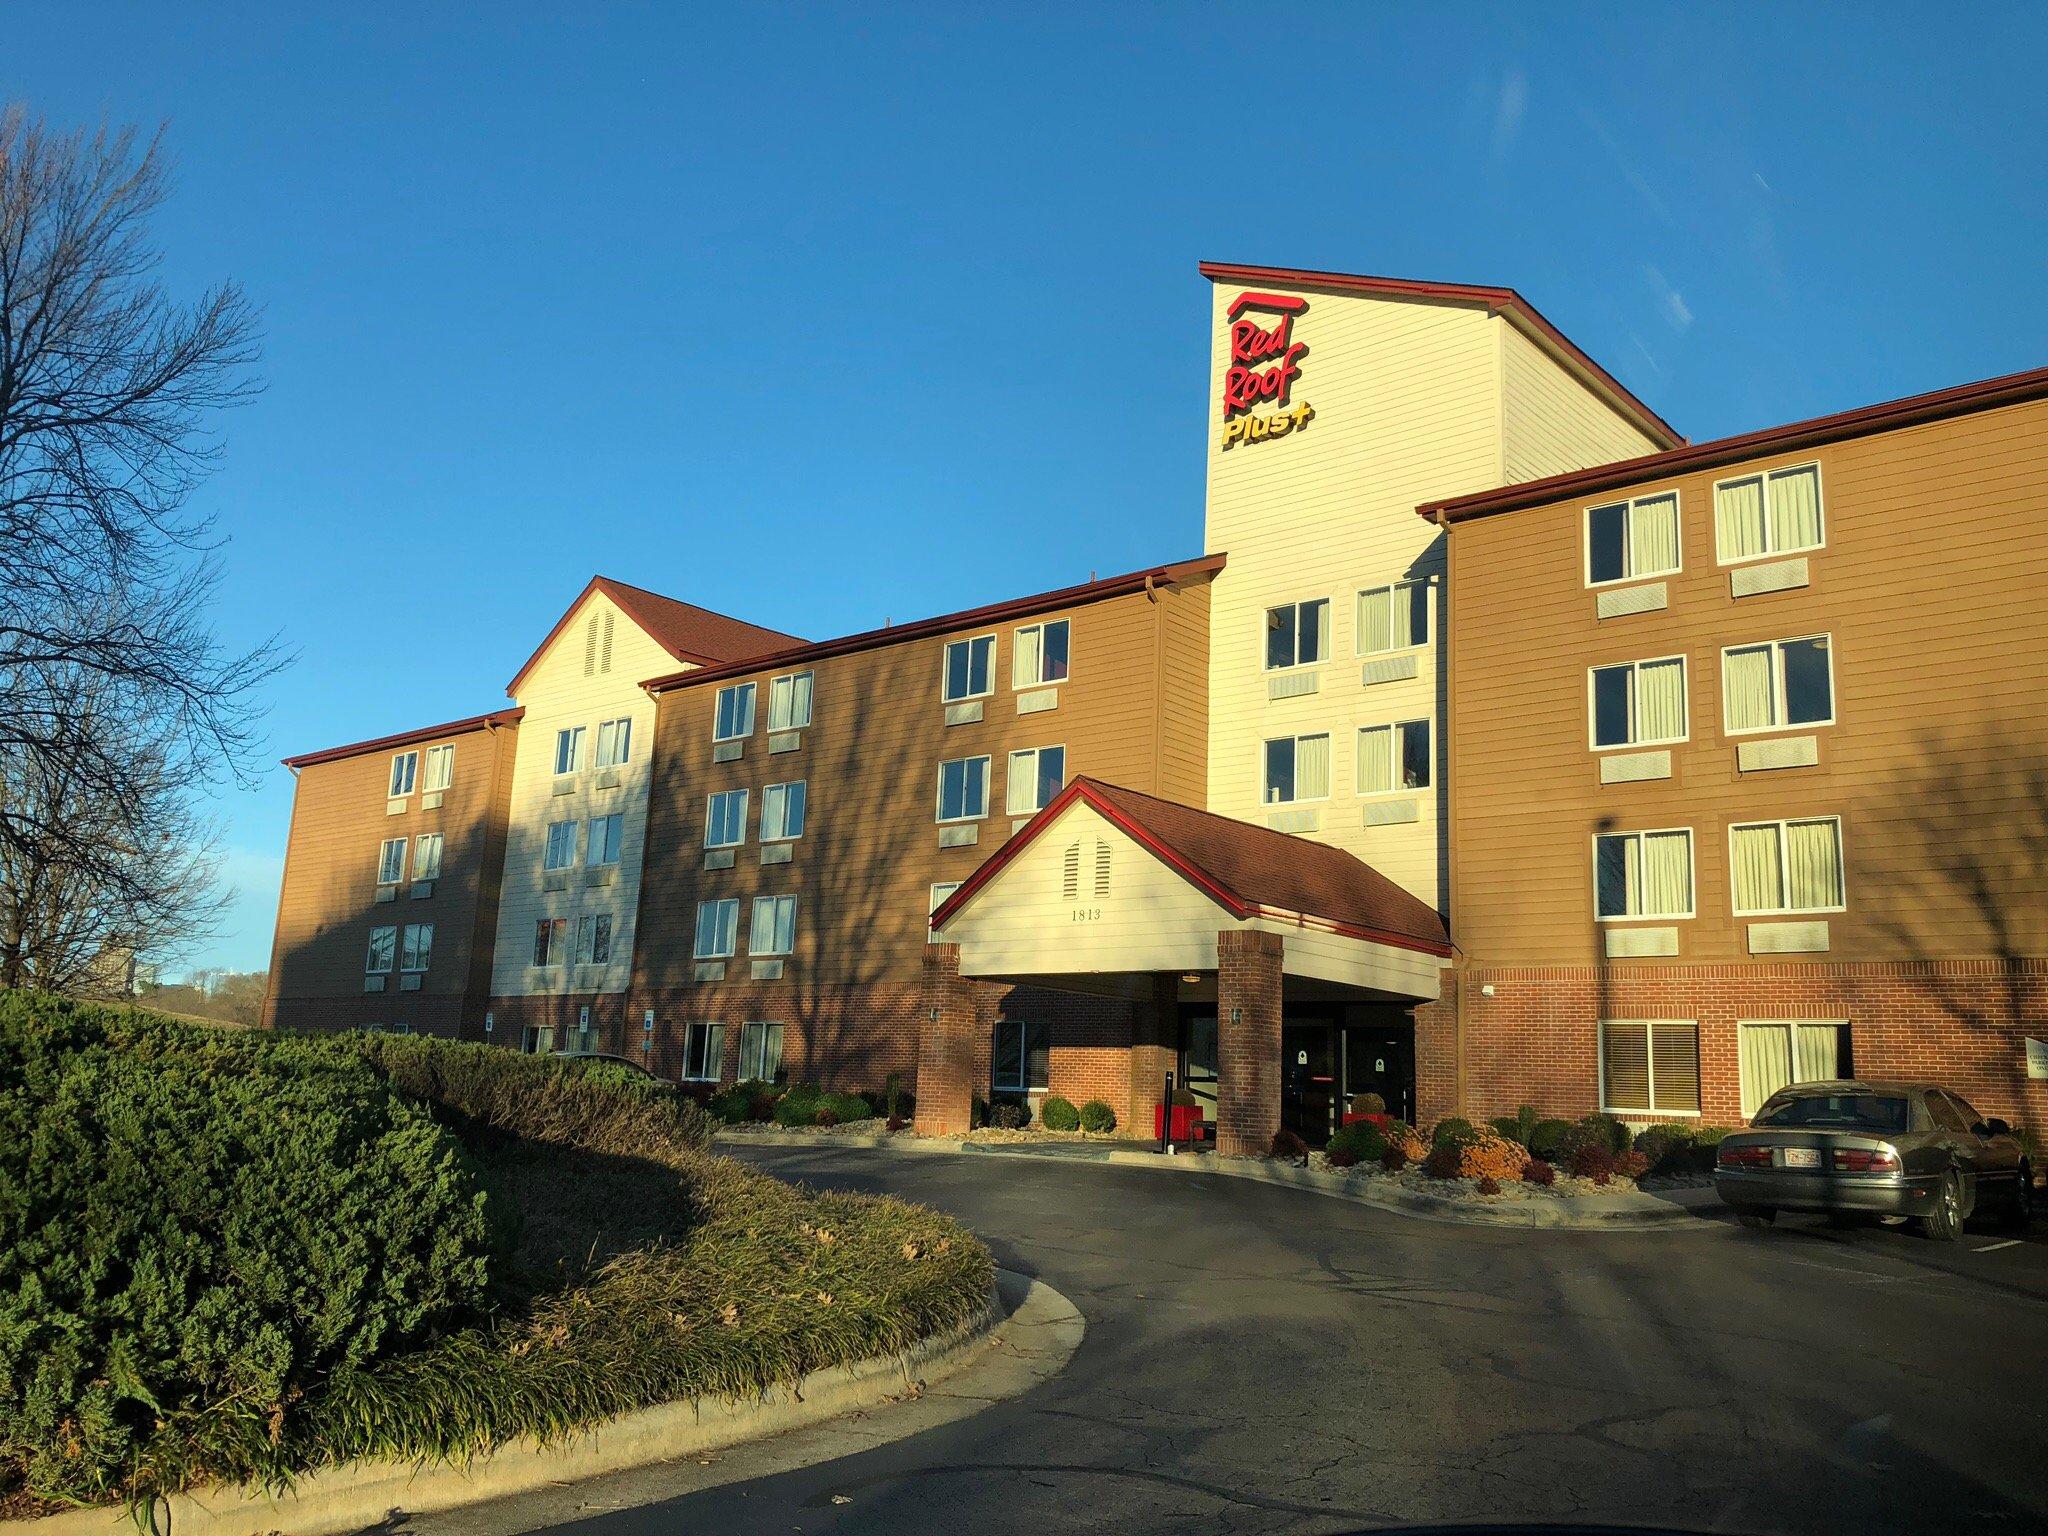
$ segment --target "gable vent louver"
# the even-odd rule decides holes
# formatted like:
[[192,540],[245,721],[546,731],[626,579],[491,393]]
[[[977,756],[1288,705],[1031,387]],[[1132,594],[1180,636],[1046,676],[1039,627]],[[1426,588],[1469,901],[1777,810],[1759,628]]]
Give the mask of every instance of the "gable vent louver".
[[1066,848],[1063,858],[1062,894],[1065,900],[1072,901],[1079,899],[1081,844],[1077,839]]

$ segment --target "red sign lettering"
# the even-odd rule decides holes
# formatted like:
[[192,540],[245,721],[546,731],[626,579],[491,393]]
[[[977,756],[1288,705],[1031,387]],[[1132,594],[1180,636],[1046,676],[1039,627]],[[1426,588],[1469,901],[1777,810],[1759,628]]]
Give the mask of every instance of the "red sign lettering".
[[[1230,307],[1230,366],[1225,370],[1222,398],[1226,422],[1263,402],[1283,407],[1289,403],[1293,381],[1300,376],[1300,360],[1309,349],[1291,338],[1293,318],[1307,307],[1307,301],[1295,296],[1244,292]],[[1270,325],[1239,316],[1248,308],[1277,313],[1280,318]]]

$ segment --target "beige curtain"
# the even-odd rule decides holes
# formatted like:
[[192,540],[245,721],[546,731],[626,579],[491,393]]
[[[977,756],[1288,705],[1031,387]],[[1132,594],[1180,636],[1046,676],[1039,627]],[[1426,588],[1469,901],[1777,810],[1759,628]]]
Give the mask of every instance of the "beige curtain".
[[1358,622],[1359,642],[1361,652],[1370,653],[1388,650],[1394,646],[1394,593],[1400,589],[1381,589],[1360,592],[1358,606]]
[[1305,647],[1301,660],[1306,661],[1317,661],[1328,660],[1330,653],[1330,603],[1326,600],[1319,600],[1312,605],[1314,641],[1314,655],[1307,654]]
[[1821,541],[1821,511],[1817,466],[1807,466],[1771,475],[1768,486],[1770,548],[1774,551],[1798,550],[1817,546]]
[[1636,740],[1646,742],[1674,740],[1684,736],[1686,729],[1685,708],[1684,665],[1682,657],[1641,665],[1636,668]]
[[1394,789],[1393,729],[1390,725],[1360,729],[1358,740],[1357,781],[1358,793],[1365,794],[1385,792]]
[[1325,797],[1329,792],[1329,737],[1325,735],[1297,738],[1296,747],[1295,784],[1296,798],[1304,800]]
[[1717,487],[1715,492],[1718,557],[1724,561],[1741,559],[1761,554],[1766,551],[1763,487],[1760,479],[1750,478]]
[[1646,834],[1642,840],[1640,914],[1647,916],[1676,916],[1688,914],[1691,909],[1690,837],[1684,832]]
[[1734,905],[1738,913],[1775,911],[1783,905],[1783,883],[1780,853],[1779,828],[1775,823],[1758,826],[1739,826],[1733,829],[1734,887]]
[[1751,1118],[1770,1095],[1793,1080],[1790,1035],[1786,1025],[1775,1024],[1742,1024],[1739,1030],[1739,1071],[1742,1115]]
[[1676,495],[1643,499],[1631,505],[1629,529],[1629,575],[1655,574],[1677,569],[1679,541]]
[[1786,823],[1785,832],[1787,906],[1795,910],[1815,910],[1835,907],[1842,904],[1841,854],[1838,824],[1830,819]]
[[1839,1076],[1838,1056],[1840,1035],[1839,1027],[1833,1024],[1798,1024],[1793,1027],[1796,1080],[1802,1082],[1832,1080]]
[[1729,730],[1764,728],[1776,724],[1773,707],[1773,651],[1768,645],[1726,652],[1723,668],[1726,724]]
[[1039,684],[1042,675],[1043,631],[1039,626],[1018,630],[1014,636],[1013,659],[1013,687],[1019,689],[1033,688]]

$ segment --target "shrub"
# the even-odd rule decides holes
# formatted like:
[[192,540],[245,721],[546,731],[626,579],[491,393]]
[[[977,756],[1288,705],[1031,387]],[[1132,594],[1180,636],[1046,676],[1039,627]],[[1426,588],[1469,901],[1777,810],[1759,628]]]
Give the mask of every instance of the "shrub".
[[994,1128],[1017,1130],[1027,1128],[1031,1120],[1031,1110],[1027,1100],[1012,1097],[994,1100],[988,1108],[988,1124]]
[[1604,1143],[1596,1141],[1582,1141],[1566,1154],[1565,1170],[1574,1177],[1587,1178],[1600,1185],[1608,1183],[1614,1171],[1615,1155]]
[[1524,1182],[1542,1187],[1551,1187],[1555,1180],[1555,1172],[1551,1164],[1546,1161],[1532,1157],[1523,1167],[1521,1176]]
[[705,1109],[712,1118],[722,1124],[733,1125],[741,1123],[751,1118],[752,1101],[738,1088],[717,1092],[706,1102]]
[[1501,1192],[1501,1184],[1491,1176],[1481,1176],[1476,1186],[1476,1192],[1482,1196],[1498,1196]]
[[829,1105],[820,1105],[815,1112],[811,1122],[814,1126],[828,1128],[839,1124],[838,1116]]
[[1538,1112],[1531,1105],[1521,1105],[1514,1114],[1497,1117],[1489,1122],[1492,1128],[1506,1139],[1528,1145],[1536,1128],[1541,1122]]
[[1465,1140],[1477,1134],[1470,1121],[1461,1117],[1451,1116],[1439,1120],[1431,1133],[1430,1141],[1431,1147],[1440,1146],[1448,1142]]
[[1079,1129],[1080,1117],[1076,1106],[1063,1096],[1053,1095],[1045,1099],[1040,1106],[1040,1120],[1046,1131],[1071,1132]]
[[820,1113],[829,1112],[834,1117],[831,1123],[850,1124],[874,1118],[874,1110],[866,1097],[856,1093],[832,1092],[822,1096]]
[[1359,1161],[1355,1154],[1348,1150],[1336,1146],[1333,1142],[1325,1151],[1324,1156],[1330,1166],[1341,1169],[1353,1166]]
[[1662,1176],[1672,1176],[1691,1172],[1694,1168],[1696,1135],[1690,1128],[1678,1125],[1653,1125],[1634,1138],[1634,1152],[1643,1156],[1647,1171]]
[[796,1084],[782,1094],[775,1104],[772,1117],[776,1124],[792,1127],[801,1127],[815,1124],[818,1111],[824,1106],[824,1095],[814,1085]]
[[1092,1134],[1105,1134],[1115,1130],[1118,1119],[1110,1105],[1100,1099],[1091,1099],[1080,1107],[1079,1116],[1081,1129]]
[[1356,1114],[1366,1114],[1383,1115],[1387,1113],[1386,1100],[1376,1092],[1365,1092],[1354,1096],[1350,1104],[1350,1112]]
[[1547,1160],[1555,1160],[1563,1155],[1565,1139],[1571,1129],[1571,1123],[1561,1119],[1550,1118],[1538,1121],[1532,1128],[1526,1143],[1534,1155]]
[[1351,1166],[1359,1162],[1379,1162],[1390,1141],[1380,1126],[1370,1121],[1359,1121],[1340,1129],[1331,1139],[1326,1149],[1326,1155],[1332,1163],[1340,1167]]
[[1275,1133],[1269,1150],[1272,1158],[1300,1163],[1306,1163],[1308,1150],[1301,1137],[1289,1129],[1283,1128]]
[[1390,1142],[1383,1151],[1380,1159],[1382,1168],[1388,1173],[1397,1173],[1406,1167],[1411,1159],[1408,1147],[1405,1143],[1394,1143]]
[[1425,1170],[1433,1178],[1461,1178],[1507,1180],[1517,1179],[1529,1158],[1526,1148],[1489,1130],[1471,1132],[1469,1136],[1454,1135],[1437,1143],[1430,1151],[1425,1162]]
[[1600,1146],[1612,1154],[1629,1149],[1631,1136],[1625,1124],[1612,1114],[1597,1112],[1585,1116],[1570,1126],[1562,1139],[1560,1150],[1568,1157],[1575,1148],[1586,1145]]
[[1631,1150],[1615,1154],[1614,1173],[1633,1179],[1638,1179],[1644,1176],[1649,1166],[1647,1158],[1641,1152]]
[[970,1129],[978,1129],[990,1125],[990,1107],[988,1102],[977,1095],[971,1099],[970,1112]]
[[1449,1180],[1460,1177],[1460,1164],[1459,1149],[1453,1144],[1446,1143],[1432,1148],[1423,1161],[1424,1172],[1430,1179]]

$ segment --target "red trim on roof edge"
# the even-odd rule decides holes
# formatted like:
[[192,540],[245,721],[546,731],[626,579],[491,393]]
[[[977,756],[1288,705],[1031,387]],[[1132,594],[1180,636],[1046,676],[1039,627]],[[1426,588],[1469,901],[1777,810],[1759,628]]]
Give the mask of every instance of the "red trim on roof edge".
[[421,728],[342,746],[319,750],[284,758],[281,764],[294,769],[405,745],[442,736],[454,736],[516,723],[524,714],[523,708],[513,708],[484,714],[457,721]]
[[2048,396],[2048,368],[2039,368],[1644,456],[1420,505],[1418,515],[1441,523],[1525,507],[1576,495],[1601,492],[1635,482],[1719,466],[1775,452],[1785,452],[2018,403]]
[[[731,661],[731,657],[696,653],[671,643],[661,634],[661,626],[651,622],[637,610],[636,598],[642,596],[660,598],[664,595],[596,574],[567,608],[506,688],[507,697],[515,697],[519,688],[547,650],[555,643],[577,611],[594,592],[603,592],[655,643],[677,660],[695,665],[716,665]],[[763,629],[745,621],[733,620],[754,629]],[[707,613],[713,613],[693,604],[683,605]],[[720,618],[730,620],[730,615],[715,615]],[[681,603],[680,599],[667,599],[672,603]],[[762,630],[768,635],[782,632]]]
[[1217,554],[1164,565],[977,608],[791,648],[730,662],[661,676],[641,684],[651,693],[867,650],[981,624],[996,623],[1062,607],[1097,601],[1213,574],[1223,569],[1227,556]]
[[1292,283],[1388,296],[1433,299],[1482,304],[1491,312],[1510,311],[1614,394],[1656,434],[1667,438],[1669,448],[1685,444],[1688,440],[1561,331],[1514,289],[1495,286],[1444,283],[1364,275],[1210,262],[1199,262],[1198,270],[1213,281],[1260,283]]

